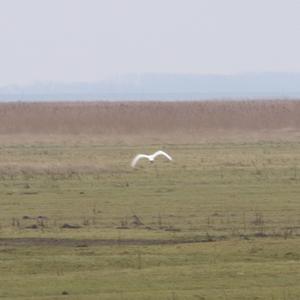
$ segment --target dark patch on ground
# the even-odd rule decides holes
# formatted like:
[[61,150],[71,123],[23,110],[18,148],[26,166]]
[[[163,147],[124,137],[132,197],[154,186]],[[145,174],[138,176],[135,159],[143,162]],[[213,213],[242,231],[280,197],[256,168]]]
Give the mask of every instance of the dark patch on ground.
[[39,229],[39,226],[36,224],[31,224],[33,225],[26,226],[25,229]]
[[17,247],[18,246],[56,246],[77,247],[100,246],[126,245],[171,245],[175,244],[198,243],[209,242],[221,240],[225,240],[223,236],[218,238],[208,240],[207,238],[197,239],[166,239],[168,240],[160,239],[66,239],[44,238],[0,238],[0,247],[7,246],[11,247],[13,246]]
[[62,225],[61,228],[66,229],[78,229],[83,228],[79,225],[75,224],[70,224],[66,223]]
[[132,216],[132,220],[130,224],[130,225],[135,226],[142,226],[144,225],[141,221],[139,217],[135,215]]
[[[138,246],[157,245],[172,245],[194,243],[201,243],[214,242],[228,240],[232,239],[236,239],[237,237],[227,236],[211,236],[207,234],[206,236],[198,237],[187,239],[180,238],[174,239],[70,239],[42,238],[0,238],[0,247],[44,246],[53,246],[76,247],[103,246],[125,245],[126,246],[134,245]],[[240,235],[238,238],[245,240],[249,240],[257,238],[286,238],[285,236],[276,234],[253,234],[251,235]],[[300,235],[295,235],[292,237],[299,237]],[[291,254],[288,252],[287,256]]]
[[36,195],[39,193],[37,192],[23,192],[19,194],[26,195]]

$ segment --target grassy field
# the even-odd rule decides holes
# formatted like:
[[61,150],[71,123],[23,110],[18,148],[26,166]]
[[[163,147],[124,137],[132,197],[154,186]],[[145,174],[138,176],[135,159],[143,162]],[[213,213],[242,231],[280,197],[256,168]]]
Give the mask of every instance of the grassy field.
[[[300,293],[300,140],[294,137],[289,142],[283,134],[282,139],[249,141],[245,138],[235,140],[192,143],[166,143],[152,141],[148,144],[123,142],[105,143],[96,138],[49,137],[29,139],[3,136],[0,153],[0,299],[225,299],[300,299]],[[157,149],[164,149],[174,157],[172,164],[161,159],[153,165],[143,161],[137,169],[130,169],[130,160],[139,152],[150,153]]]
[[[0,103],[0,299],[166,299],[170,300],[191,299],[285,299],[300,299],[300,142],[299,101],[246,101],[242,102],[98,103]],[[166,162],[161,158],[153,165],[144,160],[135,170],[130,167],[130,161],[138,153],[150,153],[158,149],[166,150],[174,158],[174,162]]]

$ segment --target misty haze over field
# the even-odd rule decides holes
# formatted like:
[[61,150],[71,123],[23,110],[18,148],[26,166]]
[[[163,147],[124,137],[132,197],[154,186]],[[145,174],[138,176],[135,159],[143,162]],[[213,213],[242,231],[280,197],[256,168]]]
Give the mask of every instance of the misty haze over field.
[[28,85],[8,85],[0,88],[0,101],[48,101],[67,100],[71,101],[98,100],[194,100],[212,99],[275,98],[300,98],[300,73],[249,73],[233,75],[205,75],[183,74],[167,74],[150,73],[146,74],[135,74],[118,76],[108,80],[104,80],[96,82],[76,82],[72,83],[54,82],[39,82]]
[[0,62],[0,101],[93,100],[180,100],[266,98],[300,98],[300,62],[299,58],[300,42],[298,38],[300,26],[299,12],[300,8],[300,1],[294,0],[279,1],[197,0],[184,1],[180,0],[91,0],[87,1],[79,0],[11,0],[0,2],[0,33],[1,39]]

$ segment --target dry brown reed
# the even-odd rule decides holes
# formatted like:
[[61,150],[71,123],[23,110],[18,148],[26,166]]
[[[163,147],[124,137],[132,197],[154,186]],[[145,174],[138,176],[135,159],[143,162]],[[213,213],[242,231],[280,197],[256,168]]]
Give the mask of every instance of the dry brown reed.
[[221,130],[253,131],[262,130],[280,130],[289,129],[296,130],[300,128],[300,101],[281,100],[267,101],[217,101],[195,102],[77,102],[69,103],[65,102],[57,103],[0,103],[0,134],[4,135],[21,134],[86,134],[109,135],[133,135],[171,133],[195,134],[205,131],[211,132]]

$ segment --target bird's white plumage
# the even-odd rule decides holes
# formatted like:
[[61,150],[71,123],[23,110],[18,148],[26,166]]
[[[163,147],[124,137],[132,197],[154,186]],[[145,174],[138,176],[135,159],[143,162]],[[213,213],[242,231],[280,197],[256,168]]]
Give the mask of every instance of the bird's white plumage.
[[166,157],[167,159],[172,160],[172,157],[165,152],[160,150],[156,152],[152,155],[154,160],[157,156],[162,155]]
[[145,158],[149,159],[149,156],[147,156],[149,155],[139,154],[135,156],[131,163],[131,166],[134,167],[141,158]]
[[139,160],[143,158],[147,158],[149,161],[153,162],[157,156],[161,155],[166,157],[167,159],[171,161],[172,159],[172,157],[165,152],[160,150],[151,155],[139,154],[135,156],[131,163],[131,166],[134,168]]

